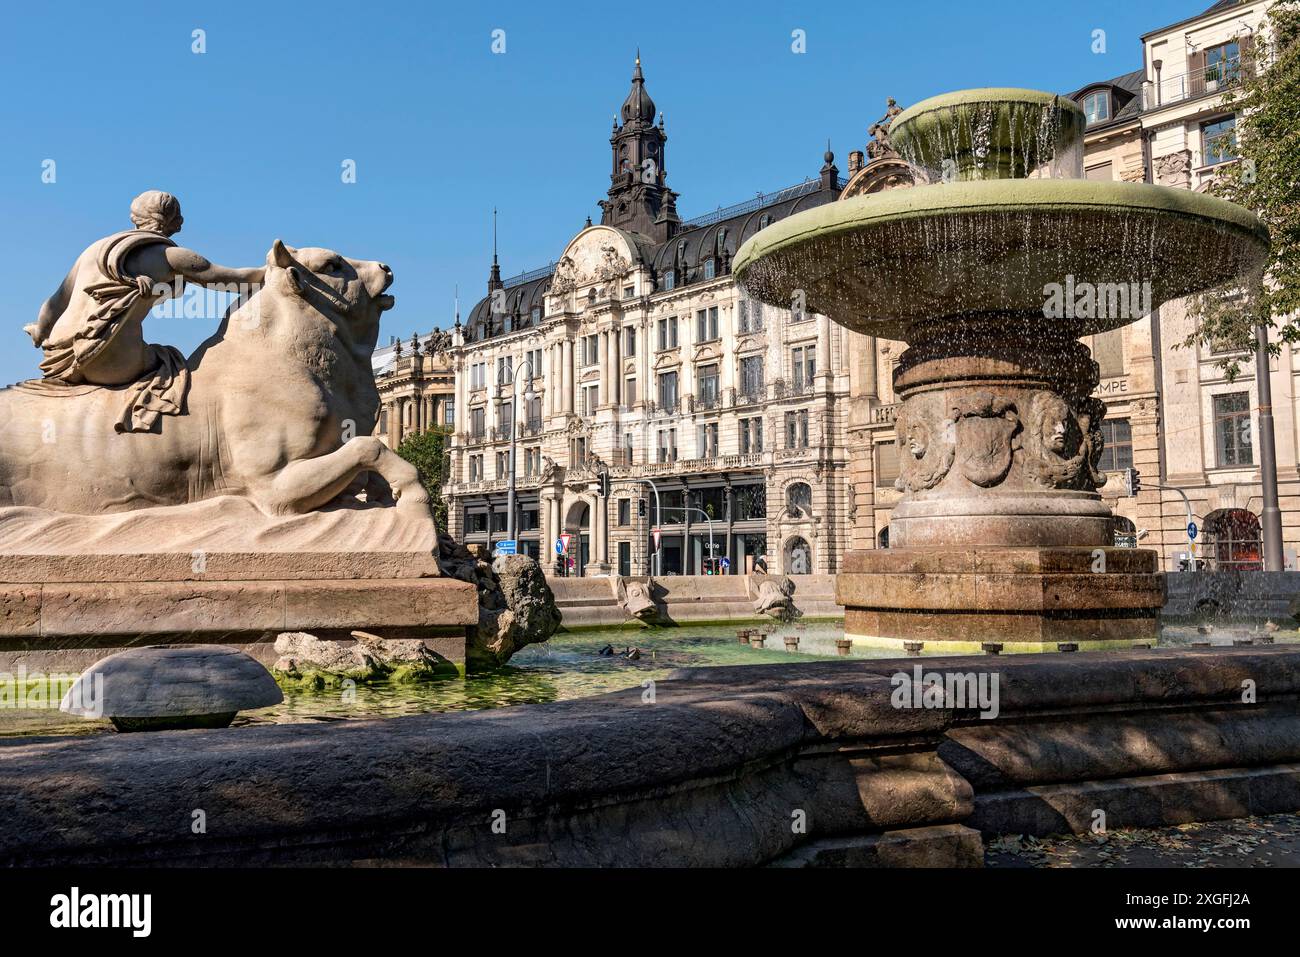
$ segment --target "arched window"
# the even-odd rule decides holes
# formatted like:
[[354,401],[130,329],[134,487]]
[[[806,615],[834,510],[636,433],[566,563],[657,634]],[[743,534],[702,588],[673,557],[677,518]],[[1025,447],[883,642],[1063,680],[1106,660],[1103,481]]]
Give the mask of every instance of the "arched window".
[[797,482],[787,488],[787,510],[791,517],[802,518],[811,517],[812,497],[811,487],[807,483]]
[[881,529],[877,536],[877,543],[879,548],[885,549],[889,548],[889,527],[887,526]]
[[668,269],[664,275],[664,283],[663,288],[666,290],[671,290],[675,288],[675,282],[676,274],[674,269]]
[[1258,517],[1248,510],[1235,508],[1215,511],[1205,518],[1205,541],[1203,554],[1211,569],[1222,570],[1262,570],[1260,525]]
[[704,267],[704,277],[706,280],[715,278],[715,261],[712,257],[705,260]]
[[804,538],[795,536],[787,542],[784,566],[786,574],[795,575],[810,574],[812,570],[812,553],[810,545]]

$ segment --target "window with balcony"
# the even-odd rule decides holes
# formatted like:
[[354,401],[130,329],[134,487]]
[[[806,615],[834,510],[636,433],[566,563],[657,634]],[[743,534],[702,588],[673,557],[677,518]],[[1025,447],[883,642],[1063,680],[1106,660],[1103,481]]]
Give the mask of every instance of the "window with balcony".
[[1222,467],[1243,466],[1253,465],[1253,432],[1248,392],[1213,396],[1213,413],[1217,459],[1217,464]]
[[484,477],[483,457],[481,453],[469,456],[469,481],[474,482],[482,481]]
[[763,452],[763,419],[756,416],[738,419],[738,425],[740,441],[739,448],[741,454],[755,454]]
[[1210,166],[1232,161],[1238,159],[1237,142],[1235,128],[1235,116],[1201,124],[1203,165]]
[[495,476],[498,478],[507,478],[509,474],[509,453],[504,451],[496,453],[495,462],[496,460],[496,469]]

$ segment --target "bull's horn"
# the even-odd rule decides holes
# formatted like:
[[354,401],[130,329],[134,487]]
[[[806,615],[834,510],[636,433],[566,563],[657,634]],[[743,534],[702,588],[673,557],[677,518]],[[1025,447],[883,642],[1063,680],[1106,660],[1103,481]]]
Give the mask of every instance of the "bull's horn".
[[272,247],[268,256],[268,262],[273,264],[281,268],[287,268],[295,263],[288,249],[282,241],[277,238],[274,242]]

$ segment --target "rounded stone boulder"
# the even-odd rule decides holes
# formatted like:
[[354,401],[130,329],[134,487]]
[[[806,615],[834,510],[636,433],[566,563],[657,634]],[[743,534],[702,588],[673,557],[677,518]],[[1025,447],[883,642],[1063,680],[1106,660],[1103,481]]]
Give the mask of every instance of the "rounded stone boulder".
[[89,718],[108,717],[118,731],[133,731],[228,727],[237,712],[276,705],[283,700],[282,692],[267,669],[249,655],[229,647],[217,645],[162,645],[125,649],[101,659],[86,669],[66,692],[59,710]]

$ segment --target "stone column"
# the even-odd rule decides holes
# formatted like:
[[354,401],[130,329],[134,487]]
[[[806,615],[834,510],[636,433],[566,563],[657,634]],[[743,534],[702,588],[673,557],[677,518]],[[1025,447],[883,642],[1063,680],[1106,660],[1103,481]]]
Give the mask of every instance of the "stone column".
[[616,407],[622,403],[622,368],[621,364],[623,327],[619,324],[615,326],[611,336],[611,391],[610,404]]

